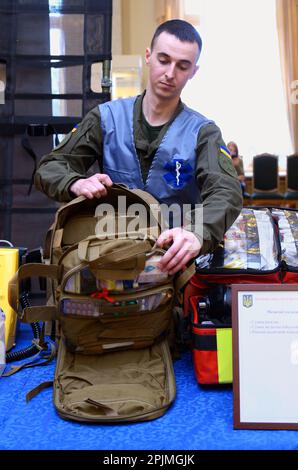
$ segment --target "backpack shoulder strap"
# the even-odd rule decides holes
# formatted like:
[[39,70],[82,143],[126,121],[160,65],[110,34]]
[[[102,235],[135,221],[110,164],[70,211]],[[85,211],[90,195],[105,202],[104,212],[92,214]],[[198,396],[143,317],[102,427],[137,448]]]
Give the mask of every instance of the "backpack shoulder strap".
[[196,268],[195,261],[193,261],[176,279],[175,282],[175,287],[176,295],[178,300],[182,305],[182,295],[183,297],[182,291],[183,287],[188,283],[191,278],[196,272]]
[[20,281],[32,277],[40,277],[51,278],[59,281],[62,270],[62,266],[52,265],[48,265],[37,263],[29,263],[20,266],[18,270],[10,280],[8,286],[8,300],[10,305],[19,317],[21,321],[31,323],[39,320],[41,321],[54,320],[57,316],[57,309],[53,306],[37,306],[25,308],[22,313],[18,313],[20,305],[19,298],[19,289]]

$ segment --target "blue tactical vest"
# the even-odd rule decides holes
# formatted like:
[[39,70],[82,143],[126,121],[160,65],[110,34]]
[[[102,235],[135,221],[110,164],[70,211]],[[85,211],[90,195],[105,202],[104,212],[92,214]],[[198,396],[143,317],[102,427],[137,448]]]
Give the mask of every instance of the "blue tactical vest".
[[108,174],[113,182],[124,183],[131,189],[138,188],[148,192],[160,202],[169,205],[175,203],[180,205],[185,204],[195,205],[201,202],[200,192],[196,180],[195,172],[197,156],[195,150],[197,143],[198,134],[202,126],[212,122],[197,112],[185,106],[171,124],[163,138],[152,162],[146,182],[143,182],[140,164],[135,148],[133,130],[133,110],[136,97],[121,99],[104,103],[99,106],[103,136],[103,173]]

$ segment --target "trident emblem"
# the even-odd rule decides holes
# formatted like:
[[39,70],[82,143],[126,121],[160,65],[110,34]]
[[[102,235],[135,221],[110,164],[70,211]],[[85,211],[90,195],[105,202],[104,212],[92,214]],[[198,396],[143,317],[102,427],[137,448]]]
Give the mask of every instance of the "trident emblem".
[[243,293],[243,306],[247,308],[248,308],[252,307],[253,303],[253,296],[251,294],[247,295],[244,295]]

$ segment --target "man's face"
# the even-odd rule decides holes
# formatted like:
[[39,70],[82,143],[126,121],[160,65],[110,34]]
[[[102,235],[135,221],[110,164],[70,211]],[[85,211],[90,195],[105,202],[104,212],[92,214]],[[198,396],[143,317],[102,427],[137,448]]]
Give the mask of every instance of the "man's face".
[[146,51],[145,63],[149,65],[149,80],[148,87],[161,99],[169,99],[179,97],[187,81],[192,78],[199,68],[196,64],[199,54],[198,43],[183,42],[174,36],[165,32],[163,32],[156,38],[152,52],[148,47]]

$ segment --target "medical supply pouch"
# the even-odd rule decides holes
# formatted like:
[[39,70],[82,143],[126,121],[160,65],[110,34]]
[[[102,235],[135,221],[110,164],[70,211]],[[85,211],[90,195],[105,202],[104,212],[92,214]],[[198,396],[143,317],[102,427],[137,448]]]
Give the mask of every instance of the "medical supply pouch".
[[231,285],[241,283],[247,284],[254,283],[281,283],[280,245],[277,235],[277,226],[268,209],[243,208],[240,214],[234,223],[226,233],[223,242],[212,254],[198,257],[196,264],[196,273],[191,279],[189,285],[185,290],[184,313],[189,319],[192,355],[195,373],[197,380],[200,384],[220,384],[232,382],[232,332],[231,309]]
[[283,283],[298,284],[298,210],[279,208],[270,209],[273,217],[276,221],[278,226],[278,231],[281,248],[281,271]]
[[[60,337],[54,383],[54,404],[61,417],[72,420],[107,423],[113,422],[149,420],[163,415],[175,398],[175,380],[168,338],[172,325],[172,315],[175,298],[174,278],[158,270],[157,264],[164,251],[156,247],[155,242],[161,231],[161,218],[157,201],[141,190],[129,190],[121,185],[114,184],[107,192],[106,196],[91,200],[80,197],[63,206],[57,211],[55,221],[48,233],[44,255],[46,261],[44,265],[31,264],[23,265],[10,283],[10,303],[17,312],[19,282],[26,277],[41,276],[51,279],[48,304],[43,307],[32,307],[24,309],[20,316],[25,322],[56,320]],[[126,206],[125,215],[119,205],[119,198]],[[137,204],[138,218],[134,213]]]

